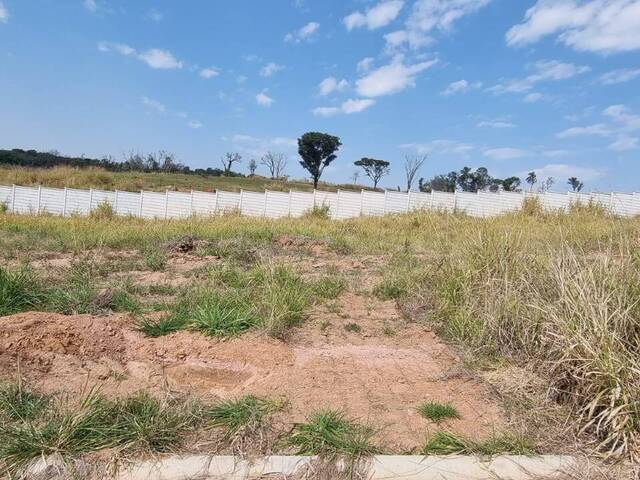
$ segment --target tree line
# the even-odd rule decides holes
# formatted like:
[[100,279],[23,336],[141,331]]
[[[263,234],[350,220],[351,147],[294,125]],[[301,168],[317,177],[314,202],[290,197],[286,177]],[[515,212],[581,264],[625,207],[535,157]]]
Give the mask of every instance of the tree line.
[[[177,160],[175,154],[162,150],[157,152],[144,154],[132,151],[123,155],[123,161],[117,161],[110,156],[99,159],[63,156],[58,151],[42,152],[31,150],[14,149],[0,151],[0,164],[28,167],[51,168],[55,166],[88,167],[98,167],[115,172],[161,172],[219,176],[245,177],[246,175],[233,170],[234,164],[239,165],[243,158],[239,152],[227,152],[220,159],[222,168],[193,169]],[[423,192],[439,191],[448,192],[508,191],[513,192],[522,191],[522,180],[515,175],[504,179],[493,177],[485,166],[474,169],[465,167],[460,170],[436,175],[429,179],[419,178],[418,189]],[[315,189],[325,169],[337,158],[337,153],[342,145],[339,137],[320,132],[307,132],[298,139],[298,153],[300,157],[300,164],[310,175]],[[252,157],[248,163],[249,177],[255,176],[259,165],[264,166],[272,179],[287,179],[286,170],[289,161],[285,153],[267,152],[258,159]],[[380,181],[391,172],[390,161],[366,157],[353,162],[372,182],[374,190],[378,187]],[[406,191],[411,190],[420,170],[428,159],[428,155],[405,155],[403,164]],[[551,176],[539,182],[536,172],[532,170],[525,179],[531,192],[535,188],[540,192],[548,191],[555,182]],[[581,191],[584,185],[577,177],[571,177],[566,181],[575,193]],[[357,170],[352,177],[353,183],[357,183],[360,174]]]

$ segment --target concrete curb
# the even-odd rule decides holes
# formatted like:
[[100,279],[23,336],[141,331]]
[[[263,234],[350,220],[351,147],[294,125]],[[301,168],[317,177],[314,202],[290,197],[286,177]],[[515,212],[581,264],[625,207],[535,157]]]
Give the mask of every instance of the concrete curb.
[[[552,478],[564,472],[576,469],[579,465],[577,460],[570,456],[538,456],[532,457],[507,455],[485,459],[469,456],[448,456],[444,457],[432,456],[377,456],[372,458],[362,477],[371,480],[401,479],[406,480],[524,480],[537,477],[547,477]],[[170,457],[154,461],[140,462],[120,471],[116,480],[190,480],[196,478],[200,480],[246,480],[269,475],[274,478],[286,478],[314,469],[312,462],[315,458],[302,456],[272,456],[247,459],[231,456],[202,456]]]

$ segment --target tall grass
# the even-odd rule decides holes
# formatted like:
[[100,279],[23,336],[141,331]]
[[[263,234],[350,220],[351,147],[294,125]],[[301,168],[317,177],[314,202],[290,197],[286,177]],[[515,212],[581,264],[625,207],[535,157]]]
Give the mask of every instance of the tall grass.
[[502,235],[489,228],[484,228],[450,250],[441,270],[433,273],[435,318],[444,334],[488,356],[507,356],[519,361],[527,360],[540,366],[549,378],[549,388],[553,398],[573,406],[579,417],[583,430],[593,433],[600,439],[602,448],[612,454],[639,454],[640,443],[640,272],[638,268],[637,247],[629,237],[614,245],[600,245],[587,252],[570,238],[554,249],[550,244],[533,249],[522,230]]

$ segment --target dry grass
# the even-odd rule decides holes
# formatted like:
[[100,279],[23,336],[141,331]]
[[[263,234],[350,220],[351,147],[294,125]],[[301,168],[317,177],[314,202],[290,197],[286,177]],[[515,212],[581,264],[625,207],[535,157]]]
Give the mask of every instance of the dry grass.
[[[538,373],[551,399],[574,412],[576,429],[597,438],[601,453],[637,458],[640,453],[640,311],[640,219],[617,219],[592,208],[575,208],[568,214],[543,214],[532,207],[528,212],[490,219],[422,212],[405,215],[355,219],[339,222],[317,217],[274,220],[238,217],[160,221],[120,218],[93,219],[0,215],[0,249],[8,259],[38,250],[83,251],[95,248],[155,248],[185,236],[216,242],[235,242],[247,249],[271,244],[278,235],[300,235],[326,242],[343,255],[352,252],[382,256],[391,261],[377,295],[396,300],[400,306],[411,305],[411,320],[432,322],[440,333],[464,348],[470,359],[521,365]],[[281,292],[272,292],[266,297],[277,306]],[[273,308],[274,320],[280,310]],[[282,278],[285,287],[291,282]]]

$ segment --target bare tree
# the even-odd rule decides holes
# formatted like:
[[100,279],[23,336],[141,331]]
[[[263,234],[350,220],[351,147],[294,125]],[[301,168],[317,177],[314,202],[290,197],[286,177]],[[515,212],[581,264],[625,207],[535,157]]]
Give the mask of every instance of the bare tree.
[[286,154],[282,153],[272,152],[268,152],[263,155],[261,159],[261,163],[267,167],[270,173],[272,179],[277,179],[283,177],[287,164],[287,158]]
[[258,166],[256,160],[252,158],[249,163],[248,166],[248,168],[250,172],[250,176],[254,176]]
[[427,155],[406,155],[404,165],[407,183],[407,191],[411,190],[412,185],[417,173],[427,159]]
[[542,184],[539,188],[539,192],[542,193],[548,192],[551,188],[552,186],[555,182],[553,178],[554,177],[547,177],[547,179],[546,180],[542,182]]
[[240,163],[242,158],[240,154],[236,152],[227,152],[221,159],[223,166],[224,170],[224,174],[227,175],[231,172],[231,170],[233,163]]
[[354,171],[351,177],[352,182],[355,186],[356,185],[360,176],[360,172],[356,170],[357,171]]

